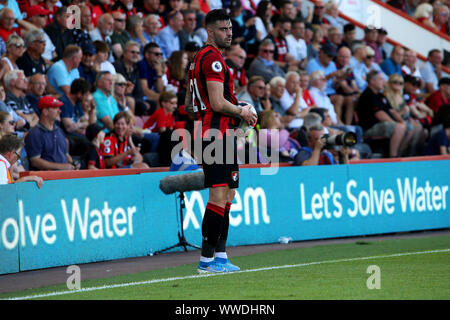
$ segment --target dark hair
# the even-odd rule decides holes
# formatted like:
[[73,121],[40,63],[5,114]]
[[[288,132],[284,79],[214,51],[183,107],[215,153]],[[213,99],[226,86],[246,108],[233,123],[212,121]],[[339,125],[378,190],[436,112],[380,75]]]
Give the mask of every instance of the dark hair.
[[19,150],[23,148],[24,144],[23,140],[17,136],[13,134],[9,134],[4,136],[0,139],[0,154],[5,154],[5,153]]
[[90,91],[91,90],[91,86],[90,82],[83,78],[78,78],[73,81],[70,88],[70,92],[73,94],[81,93],[84,94]]
[[351,24],[352,23],[348,23],[344,25],[343,30],[344,33],[355,30],[356,29],[355,25]]
[[97,40],[93,42],[93,44],[95,47],[97,52],[109,53],[110,48],[109,47],[109,46],[105,41]]
[[165,91],[161,93],[159,99],[159,103],[166,102],[172,100],[173,98],[177,98],[177,95],[169,91]]
[[225,9],[216,9],[211,11],[206,15],[205,22],[205,26],[207,27],[212,25],[219,21],[226,21],[231,20],[230,16],[229,15]]
[[120,111],[114,116],[113,121],[114,124],[120,120],[120,119],[124,118],[127,124],[131,124],[130,123],[132,119],[130,115],[127,111]]
[[145,54],[150,50],[154,48],[160,48],[160,46],[154,42],[149,42],[151,43],[147,43],[144,47],[143,53]]

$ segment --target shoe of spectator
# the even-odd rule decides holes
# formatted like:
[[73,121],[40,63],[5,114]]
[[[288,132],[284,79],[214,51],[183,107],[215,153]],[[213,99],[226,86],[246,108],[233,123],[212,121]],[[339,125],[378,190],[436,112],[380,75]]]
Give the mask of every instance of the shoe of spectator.
[[228,259],[224,258],[217,258],[216,256],[215,260],[214,260],[217,265],[224,267],[226,271],[224,272],[233,272],[240,271],[240,268],[237,266],[232,264]]

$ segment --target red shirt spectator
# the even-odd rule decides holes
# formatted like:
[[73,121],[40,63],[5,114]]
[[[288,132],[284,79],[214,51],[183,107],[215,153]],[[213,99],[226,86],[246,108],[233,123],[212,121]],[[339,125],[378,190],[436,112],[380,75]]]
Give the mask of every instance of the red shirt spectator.
[[144,124],[143,129],[150,128],[154,132],[161,133],[169,129],[174,129],[175,125],[175,120],[173,114],[177,107],[177,96],[171,92],[166,91],[160,94],[159,102],[161,107],[155,111]]

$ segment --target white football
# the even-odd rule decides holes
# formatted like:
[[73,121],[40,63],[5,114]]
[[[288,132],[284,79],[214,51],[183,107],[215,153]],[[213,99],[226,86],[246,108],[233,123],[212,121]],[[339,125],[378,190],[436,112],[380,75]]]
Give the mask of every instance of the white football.
[[[244,119],[241,119],[239,126],[237,128],[242,130],[245,133],[249,130],[254,128],[256,124],[256,123],[253,125],[248,124]],[[255,110],[254,106],[248,103],[243,101],[239,101],[237,105],[244,107],[248,105],[252,106],[251,107],[250,110],[256,115],[257,115],[256,108]]]

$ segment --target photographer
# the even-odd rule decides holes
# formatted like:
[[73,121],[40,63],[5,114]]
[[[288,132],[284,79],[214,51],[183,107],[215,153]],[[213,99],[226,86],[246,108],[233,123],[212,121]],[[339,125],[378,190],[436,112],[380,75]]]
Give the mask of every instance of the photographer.
[[[335,160],[332,154],[328,149],[327,141],[324,135],[324,129],[322,125],[314,125],[308,128],[306,134],[308,146],[303,146],[295,157],[294,161],[294,165],[303,166],[321,165],[332,164],[339,164]],[[349,158],[350,148],[347,146],[343,146],[339,151],[342,159],[341,163],[345,164],[349,164]]]

